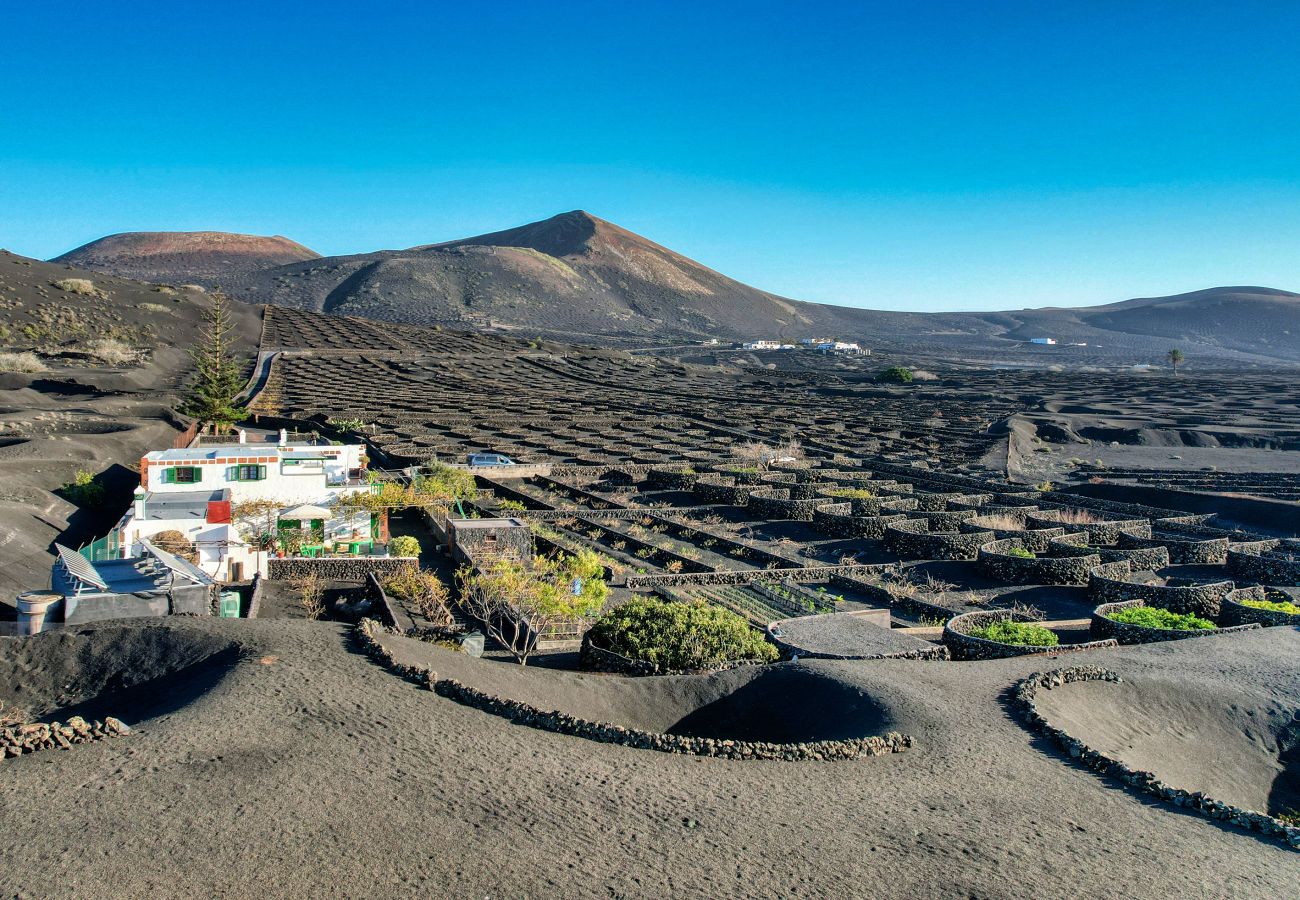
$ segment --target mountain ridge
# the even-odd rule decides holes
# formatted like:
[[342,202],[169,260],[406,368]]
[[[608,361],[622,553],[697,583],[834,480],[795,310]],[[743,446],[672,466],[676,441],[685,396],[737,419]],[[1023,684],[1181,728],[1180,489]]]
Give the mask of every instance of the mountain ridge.
[[[1059,307],[981,312],[927,313],[842,307],[787,298],[738,282],[675,251],[580,209],[535,222],[479,235],[396,250],[298,259],[279,265],[250,264],[247,258],[192,275],[194,281],[222,287],[238,299],[409,323],[616,343],[772,338],[787,341],[825,335],[862,341],[871,346],[931,345],[956,348],[964,344],[982,354],[1018,351],[1034,337],[1055,337],[1060,344],[1089,345],[1102,356],[1146,359],[1179,342],[1196,354],[1259,362],[1278,359],[1300,364],[1300,294],[1258,286],[1216,287],[1164,297],[1142,297],[1085,307]],[[149,269],[150,258],[120,258],[115,265]],[[151,273],[160,277],[171,273],[162,266]]]

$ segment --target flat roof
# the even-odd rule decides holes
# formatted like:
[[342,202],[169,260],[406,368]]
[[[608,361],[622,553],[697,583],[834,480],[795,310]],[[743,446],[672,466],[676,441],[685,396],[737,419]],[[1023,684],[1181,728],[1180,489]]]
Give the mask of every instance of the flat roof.
[[243,444],[226,444],[203,446],[192,448],[175,448],[151,451],[143,457],[153,462],[180,462],[257,455],[282,454],[341,455],[344,450],[351,448],[361,448],[361,444],[323,445],[299,443],[281,444],[269,443],[247,443]]
[[144,519],[149,520],[162,520],[195,518],[206,521],[209,502],[225,500],[228,494],[226,490],[210,491],[166,492],[149,492],[144,497]]

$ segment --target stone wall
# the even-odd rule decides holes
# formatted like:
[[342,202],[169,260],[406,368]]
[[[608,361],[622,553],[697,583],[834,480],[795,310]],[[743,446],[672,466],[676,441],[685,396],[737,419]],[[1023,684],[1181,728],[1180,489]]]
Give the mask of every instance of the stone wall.
[[[1093,523],[1069,523],[1068,527],[1073,531],[1087,533],[1091,545],[1115,545],[1122,534],[1129,534],[1140,537],[1149,537],[1151,533],[1151,525],[1148,519],[1129,519],[1127,520],[1110,520]],[[1033,528],[1044,528],[1058,526],[1062,524],[1052,510],[1046,510],[1041,513],[1032,513],[1027,516],[1027,523]]]
[[691,490],[701,477],[697,472],[684,472],[680,469],[660,468],[652,468],[648,471],[646,480],[650,488],[658,490],[675,490],[684,491]]
[[1261,600],[1270,600],[1267,590],[1262,586],[1253,586],[1232,591],[1224,598],[1220,620],[1221,625],[1229,626],[1255,623],[1263,627],[1286,626],[1300,627],[1300,613],[1290,613],[1243,605],[1239,601],[1244,599]]
[[943,640],[953,659],[964,661],[998,659],[1030,655],[1045,655],[1117,647],[1116,640],[1107,639],[1071,644],[1059,644],[1051,646],[1036,646],[1008,644],[970,635],[969,631],[1009,619],[1022,622],[1037,621],[1028,614],[1007,610],[982,610],[967,613],[953,617],[944,625]]
[[1267,585],[1284,586],[1300,586],[1300,553],[1291,552],[1292,558],[1273,552],[1252,553],[1235,547],[1226,552],[1226,561],[1229,572],[1242,579]]
[[1241,829],[1283,839],[1292,849],[1300,849],[1300,827],[1291,826],[1272,816],[1239,808],[1213,799],[1200,792],[1191,792],[1168,785],[1151,772],[1135,769],[1090,747],[1051,722],[1037,710],[1035,700],[1040,691],[1052,690],[1071,683],[1094,681],[1120,683],[1122,679],[1114,672],[1091,666],[1067,668],[1045,673],[1035,673],[1017,684],[1014,694],[1014,702],[1031,728],[1051,738],[1074,760],[1135,790],[1171,805]]
[[904,559],[949,560],[975,559],[980,546],[994,539],[992,532],[959,533],[955,532],[930,532],[930,522],[923,519],[910,519],[886,525],[884,537],[886,547],[892,552]]
[[743,585],[759,580],[772,580],[789,579],[800,582],[812,582],[825,580],[835,574],[851,572],[879,572],[891,567],[886,564],[864,564],[844,566],[830,565],[780,569],[760,569],[690,573],[659,573],[627,576],[627,585],[629,589],[699,585]]
[[986,522],[985,516],[981,515],[959,523],[958,531],[968,533],[991,531],[998,540],[1017,540],[1022,547],[1036,553],[1043,553],[1047,551],[1052,540],[1065,534],[1064,529],[1059,527],[1043,529],[1009,529],[990,527]]
[[1118,562],[1127,563],[1131,571],[1153,571],[1167,567],[1170,563],[1167,547],[1160,546],[1147,548],[1136,548],[1122,549],[1089,545],[1089,535],[1085,533],[1063,535],[1050,541],[1048,551],[1050,555],[1059,557],[1097,555],[1103,564]]
[[1225,562],[1229,544],[1229,538],[1211,538],[1183,537],[1167,532],[1156,532],[1148,538],[1122,532],[1118,538],[1118,545],[1121,549],[1165,546],[1168,550],[1170,559],[1173,564],[1192,564],[1196,565],[1221,564]]
[[790,488],[777,488],[765,487],[752,491],[749,496],[748,507],[754,517],[769,520],[790,520],[812,522],[815,507],[822,505],[826,502],[820,499],[792,499]]
[[670,753],[713,757],[734,760],[760,759],[765,760],[808,761],[850,760],[901,752],[914,745],[912,736],[892,732],[882,737],[869,737],[794,743],[773,743],[686,736],[652,732],[588,720],[556,711],[545,711],[521,702],[485,693],[453,679],[442,679],[433,683],[433,690],[441,696],[525,726],[600,742]]
[[977,570],[993,579],[1013,584],[1068,585],[1088,585],[1090,570],[1102,564],[1098,555],[1055,557],[1021,557],[1009,554],[1012,549],[1027,549],[1020,537],[989,542],[979,548],[977,558]]
[[1190,613],[1201,617],[1213,619],[1219,615],[1222,601],[1236,586],[1230,581],[1194,584],[1144,584],[1131,581],[1128,563],[1121,562],[1092,567],[1088,579],[1090,601],[1098,604],[1111,604],[1126,601],[1140,601],[1145,604],[1179,613]]
[[268,561],[268,579],[273,580],[292,580],[313,574],[327,581],[363,582],[368,574],[386,575],[401,571],[418,569],[418,559],[414,557],[345,557],[307,558],[292,557],[288,558],[273,558]]
[[1119,622],[1107,618],[1109,613],[1128,608],[1145,605],[1142,600],[1129,600],[1120,602],[1101,604],[1092,614],[1090,632],[1095,639],[1113,638],[1121,644],[1128,645],[1204,637],[1258,628],[1257,624],[1246,624],[1210,630],[1178,630],[1151,628]]

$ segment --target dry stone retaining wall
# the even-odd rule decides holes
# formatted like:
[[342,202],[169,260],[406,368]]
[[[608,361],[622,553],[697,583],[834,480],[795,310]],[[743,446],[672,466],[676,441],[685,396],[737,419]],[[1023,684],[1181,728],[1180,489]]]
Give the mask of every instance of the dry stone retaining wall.
[[1209,630],[1179,630],[1152,628],[1111,620],[1108,615],[1119,610],[1145,605],[1140,599],[1102,604],[1092,613],[1090,631],[1096,639],[1114,638],[1119,644],[1130,645],[1203,637],[1254,629],[1261,626],[1253,623]]
[[1020,538],[988,542],[978,549],[977,567],[982,573],[993,579],[1013,584],[1066,585],[1083,585],[1089,583],[1089,571],[1101,564],[1100,557],[1092,554],[1074,557],[1022,557],[1009,554],[1012,549],[1027,549]]
[[404,571],[418,570],[418,559],[414,557],[312,558],[274,558],[268,561],[268,580],[290,580],[313,575],[328,581],[363,582],[368,574],[389,575]]
[[1118,562],[1093,567],[1088,575],[1089,598],[1096,604],[1115,603],[1134,600],[1179,613],[1187,613],[1213,619],[1219,615],[1222,601],[1236,586],[1230,581],[1196,584],[1143,584],[1128,580],[1131,573],[1127,562]]
[[963,614],[952,618],[944,625],[943,640],[955,660],[981,660],[998,659],[1029,655],[1046,655],[1116,647],[1117,641],[1107,639],[1071,644],[1059,644],[1051,646],[1037,646],[1008,644],[970,635],[969,631],[1008,619],[1024,622],[1036,621],[1031,615],[1007,610],[983,610]]

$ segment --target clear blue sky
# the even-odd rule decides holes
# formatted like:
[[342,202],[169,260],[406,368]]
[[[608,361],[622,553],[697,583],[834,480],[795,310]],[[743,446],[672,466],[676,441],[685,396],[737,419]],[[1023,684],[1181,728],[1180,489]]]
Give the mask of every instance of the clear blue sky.
[[797,298],[879,308],[964,309],[1087,304],[1234,283],[1300,288],[1300,3],[983,2],[939,3],[470,3],[82,2],[9,6],[0,63],[0,245],[30,256],[50,257],[106,233],[133,230],[220,230],[287,235],[326,255],[410,246],[508,227],[577,207],[609,219],[753,285]]

